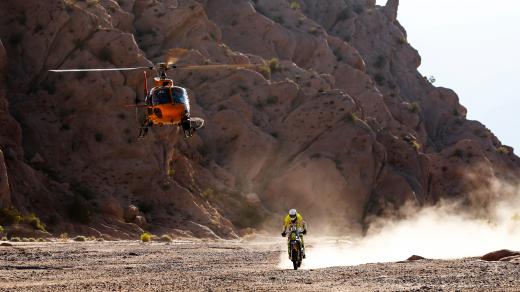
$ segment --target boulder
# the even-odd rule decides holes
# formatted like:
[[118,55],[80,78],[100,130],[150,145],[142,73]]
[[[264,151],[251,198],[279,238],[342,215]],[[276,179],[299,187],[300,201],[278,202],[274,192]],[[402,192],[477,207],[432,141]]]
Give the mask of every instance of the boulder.
[[502,249],[504,250],[500,250],[488,253],[481,257],[482,260],[489,261],[499,261],[503,259],[511,259],[515,257],[516,256],[520,256],[520,252],[506,249]]

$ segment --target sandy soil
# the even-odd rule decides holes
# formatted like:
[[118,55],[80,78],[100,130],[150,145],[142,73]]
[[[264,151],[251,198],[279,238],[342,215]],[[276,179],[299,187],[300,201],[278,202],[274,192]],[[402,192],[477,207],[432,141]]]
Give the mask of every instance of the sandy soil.
[[[506,262],[486,262],[473,258],[447,261],[427,260],[412,262],[367,264],[355,266],[300,270],[279,269],[282,247],[279,239],[268,242],[234,241],[213,242],[195,241],[175,241],[171,243],[141,243],[137,241],[91,242],[12,243],[14,246],[0,246],[0,291],[138,290],[143,291],[162,291],[185,290],[219,291],[223,290],[290,291],[356,290],[373,291],[419,290],[423,291],[456,290],[495,291],[520,291],[520,265]],[[307,255],[312,254],[310,247]]]

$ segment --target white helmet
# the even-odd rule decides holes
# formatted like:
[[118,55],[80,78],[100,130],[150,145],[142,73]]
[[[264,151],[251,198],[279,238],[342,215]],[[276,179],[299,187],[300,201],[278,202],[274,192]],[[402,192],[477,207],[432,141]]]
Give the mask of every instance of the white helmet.
[[295,209],[290,209],[289,211],[289,215],[292,221],[296,220],[297,214],[297,210]]

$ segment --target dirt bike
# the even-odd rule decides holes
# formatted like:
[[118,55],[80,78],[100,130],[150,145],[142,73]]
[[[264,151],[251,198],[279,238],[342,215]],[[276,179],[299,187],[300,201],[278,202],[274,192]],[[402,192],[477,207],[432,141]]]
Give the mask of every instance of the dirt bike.
[[301,235],[302,229],[292,224],[289,229],[288,238],[288,243],[289,255],[290,259],[293,263],[294,270],[297,270],[301,265],[303,258],[303,251]]

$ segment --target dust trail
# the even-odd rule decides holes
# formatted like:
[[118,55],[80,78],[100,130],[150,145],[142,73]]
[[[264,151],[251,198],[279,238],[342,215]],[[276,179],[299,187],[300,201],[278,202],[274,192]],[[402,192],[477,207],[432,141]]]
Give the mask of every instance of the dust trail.
[[[433,259],[447,259],[480,256],[488,252],[505,248],[516,250],[520,249],[520,194],[516,188],[514,195],[509,196],[486,211],[487,215],[476,217],[472,212],[462,211],[460,205],[442,203],[436,206],[425,208],[410,215],[405,219],[396,221],[392,220],[380,221],[373,228],[369,229],[366,236],[349,241],[323,238],[312,238],[312,232],[306,237],[307,257],[301,267],[305,269],[364,264],[368,263],[402,261],[414,254]],[[279,268],[288,269],[292,267],[286,252],[282,252],[280,259]]]

